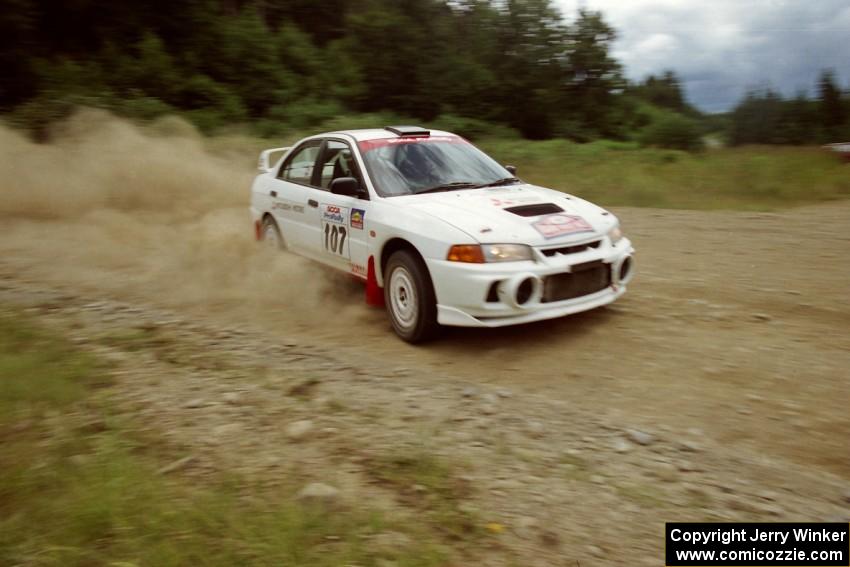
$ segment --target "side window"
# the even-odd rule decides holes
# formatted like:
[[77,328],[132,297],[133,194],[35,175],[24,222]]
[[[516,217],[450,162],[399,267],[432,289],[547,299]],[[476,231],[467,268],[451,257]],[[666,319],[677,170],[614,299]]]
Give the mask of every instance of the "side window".
[[293,182],[307,185],[311,185],[315,163],[320,147],[318,144],[305,146],[295,152],[296,153],[285,162],[279,173],[278,178]]
[[354,177],[360,180],[352,153],[351,149],[346,143],[332,140],[327,142],[320,165],[321,169],[320,184],[322,188],[329,189],[331,182],[335,179],[345,177]]

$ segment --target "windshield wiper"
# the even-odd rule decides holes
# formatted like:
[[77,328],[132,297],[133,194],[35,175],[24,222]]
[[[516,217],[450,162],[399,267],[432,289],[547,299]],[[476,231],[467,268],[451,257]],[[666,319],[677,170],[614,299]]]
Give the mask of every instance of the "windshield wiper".
[[459,182],[452,182],[443,184],[415,192],[414,194],[418,194],[431,193],[445,191],[450,191],[459,189],[476,188],[480,187],[480,185],[475,183],[458,181]]
[[479,187],[491,187],[514,184],[522,181],[515,177],[506,177],[493,182],[482,185]]

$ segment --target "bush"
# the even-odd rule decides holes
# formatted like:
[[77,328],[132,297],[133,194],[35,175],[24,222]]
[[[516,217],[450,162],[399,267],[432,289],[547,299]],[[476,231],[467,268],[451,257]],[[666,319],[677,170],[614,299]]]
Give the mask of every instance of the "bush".
[[671,113],[665,113],[653,122],[641,132],[639,139],[642,145],[646,146],[689,151],[697,151],[702,149],[701,129],[695,121],[679,114]]
[[489,122],[473,118],[469,118],[450,114],[442,114],[425,125],[432,128],[449,131],[471,140],[486,138],[516,138],[520,136],[519,132],[505,125]]
[[113,109],[117,114],[131,118],[146,121],[162,116],[174,113],[175,109],[157,98],[146,96],[137,96],[118,101],[115,105]]
[[13,111],[7,115],[6,120],[13,126],[29,132],[36,140],[43,141],[47,139],[49,130],[52,125],[69,117],[76,109],[84,107],[99,108],[111,108],[112,95],[108,93],[101,96],[81,94],[63,94],[45,93],[40,96],[18,106]]
[[234,121],[240,121],[245,119],[247,112],[239,97],[226,86],[212,79],[208,75],[196,74],[186,81],[181,90],[181,106],[188,110],[198,110],[215,111],[227,119]]
[[342,114],[343,109],[337,102],[330,100],[322,100],[307,98],[273,106],[268,113],[268,118],[275,121],[279,121],[294,129],[313,128]]

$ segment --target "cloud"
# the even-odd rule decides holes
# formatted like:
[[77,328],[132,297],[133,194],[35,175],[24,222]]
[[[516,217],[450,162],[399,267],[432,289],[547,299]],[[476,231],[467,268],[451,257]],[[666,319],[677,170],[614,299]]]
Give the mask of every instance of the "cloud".
[[555,0],[569,19],[579,7],[602,11],[607,21],[616,28],[620,36],[613,50],[613,55],[624,64],[626,74],[630,79],[639,80],[650,74],[672,69],[682,78],[689,100],[705,111],[724,111],[734,106],[749,89],[768,85],[790,97],[802,89],[814,94],[817,79],[823,69],[833,68],[845,86],[850,80],[850,5],[846,0],[716,0],[709,2],[686,0]]

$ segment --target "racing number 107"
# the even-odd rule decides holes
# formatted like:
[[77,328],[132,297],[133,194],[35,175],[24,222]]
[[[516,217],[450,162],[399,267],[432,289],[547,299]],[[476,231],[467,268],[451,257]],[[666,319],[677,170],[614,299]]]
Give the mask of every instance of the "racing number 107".
[[333,224],[325,224],[324,233],[324,248],[335,254],[343,254],[347,232],[344,226]]

